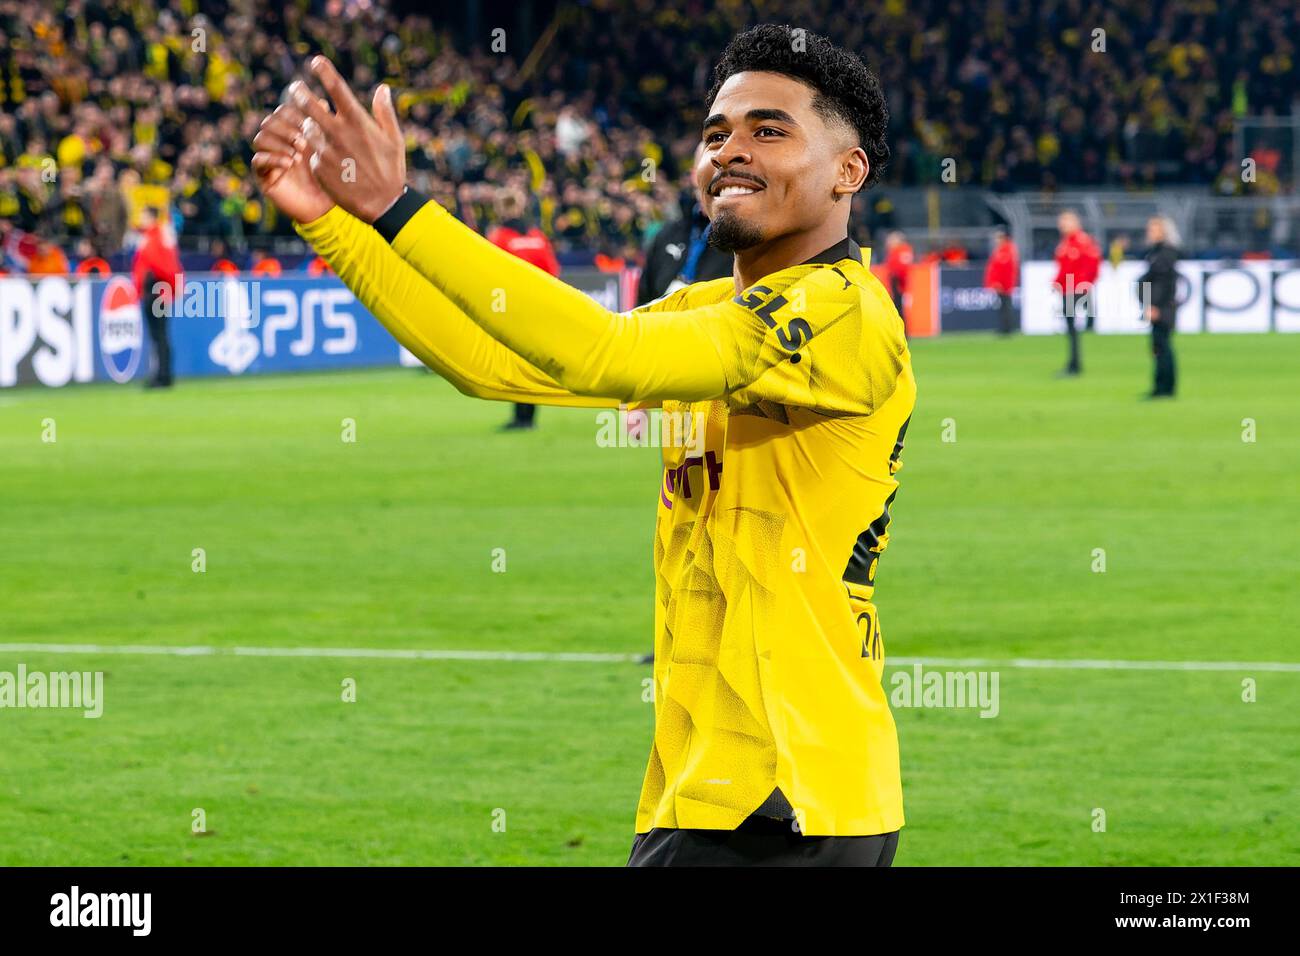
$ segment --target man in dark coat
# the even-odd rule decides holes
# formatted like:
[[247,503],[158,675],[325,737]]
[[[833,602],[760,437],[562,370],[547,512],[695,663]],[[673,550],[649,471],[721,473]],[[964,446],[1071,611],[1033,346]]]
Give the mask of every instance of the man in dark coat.
[[1179,254],[1176,228],[1166,217],[1156,216],[1147,221],[1146,236],[1149,247],[1144,257],[1148,265],[1148,270],[1139,281],[1139,299],[1144,309],[1144,317],[1150,322],[1152,350],[1154,358],[1154,386],[1147,398],[1170,398],[1175,394],[1175,363],[1172,347],[1172,335],[1175,329],[1177,301],[1177,265]]

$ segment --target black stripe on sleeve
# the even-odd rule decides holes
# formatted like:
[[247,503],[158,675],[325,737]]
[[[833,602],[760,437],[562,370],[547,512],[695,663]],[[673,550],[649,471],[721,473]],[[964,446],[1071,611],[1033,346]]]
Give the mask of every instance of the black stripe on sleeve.
[[373,226],[387,242],[392,243],[400,231],[419,210],[430,201],[429,197],[407,186],[393,205],[374,222]]

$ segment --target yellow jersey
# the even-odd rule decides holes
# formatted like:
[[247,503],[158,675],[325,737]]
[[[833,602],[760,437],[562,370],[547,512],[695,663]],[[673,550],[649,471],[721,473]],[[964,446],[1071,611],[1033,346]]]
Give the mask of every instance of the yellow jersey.
[[655,536],[655,733],[636,816],[636,828],[733,829],[752,814],[793,819],[806,835],[866,835],[892,832],[903,825],[897,734],[882,683],[885,650],[873,597],[876,564],[885,547],[904,435],[917,393],[902,321],[856,245],[848,238],[807,262],[771,274],[736,295],[732,278],[695,283],[630,313],[611,313],[580,292],[489,244],[436,205],[410,193],[374,229],[338,209],[298,229],[399,341],[468,395],[560,405],[658,407],[679,440],[664,447]]

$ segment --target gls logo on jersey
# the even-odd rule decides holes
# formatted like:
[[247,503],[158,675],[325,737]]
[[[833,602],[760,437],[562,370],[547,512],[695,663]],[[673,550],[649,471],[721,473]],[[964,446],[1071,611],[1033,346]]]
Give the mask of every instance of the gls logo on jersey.
[[764,296],[774,292],[771,288],[761,285],[753,287],[745,293],[734,298],[735,303],[751,310],[771,329],[775,329],[778,342],[791,354],[791,363],[796,364],[802,359],[797,350],[813,338],[813,331],[809,323],[802,317],[791,318],[784,326],[780,324],[773,318],[773,314],[789,302],[785,297],[779,294],[764,302]]

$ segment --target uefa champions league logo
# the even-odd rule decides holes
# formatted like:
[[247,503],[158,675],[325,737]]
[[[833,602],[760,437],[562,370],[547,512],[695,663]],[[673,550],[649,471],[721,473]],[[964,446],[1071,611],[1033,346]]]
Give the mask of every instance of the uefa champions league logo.
[[227,369],[233,375],[240,375],[259,357],[261,349],[259,337],[250,330],[257,327],[259,318],[252,305],[256,289],[249,290],[246,284],[233,279],[223,281],[218,299],[225,307],[222,311],[224,322],[223,331],[214,338],[209,347],[209,357],[214,363]]

